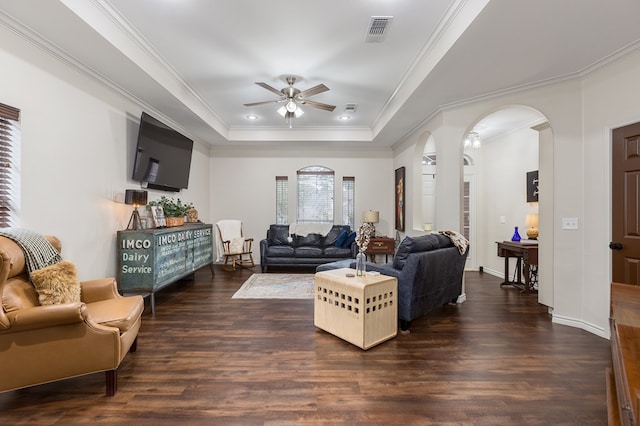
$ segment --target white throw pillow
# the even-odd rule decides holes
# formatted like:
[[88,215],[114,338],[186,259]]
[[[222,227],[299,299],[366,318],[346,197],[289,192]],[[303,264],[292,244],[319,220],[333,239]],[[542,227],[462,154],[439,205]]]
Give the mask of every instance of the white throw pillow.
[[238,238],[233,238],[231,239],[230,248],[230,253],[233,254],[238,254],[243,252],[244,241],[244,237],[236,237]]

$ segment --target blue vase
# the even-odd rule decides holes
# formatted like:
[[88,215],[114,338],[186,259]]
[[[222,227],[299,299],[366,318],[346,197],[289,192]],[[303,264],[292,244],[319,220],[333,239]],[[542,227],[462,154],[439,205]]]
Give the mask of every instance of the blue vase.
[[514,232],[513,237],[512,235],[511,241],[515,242],[519,242],[521,239],[521,237],[518,231],[518,227],[516,225]]

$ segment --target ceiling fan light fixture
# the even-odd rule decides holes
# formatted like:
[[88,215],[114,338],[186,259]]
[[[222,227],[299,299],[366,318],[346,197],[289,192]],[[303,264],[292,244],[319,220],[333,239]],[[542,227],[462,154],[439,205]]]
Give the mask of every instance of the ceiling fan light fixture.
[[296,103],[292,100],[289,100],[286,104],[286,110],[289,112],[295,112],[297,109],[298,108]]
[[283,105],[277,110],[278,114],[279,114],[287,120],[289,120],[293,118],[297,118],[303,115],[304,111],[300,108],[296,106],[295,110],[291,111],[289,111],[287,107]]
[[305,113],[300,106],[302,105],[327,111],[333,111],[336,106],[310,100],[309,101],[308,97],[330,90],[327,86],[321,83],[305,90],[301,91],[293,86],[296,81],[295,77],[291,76],[287,78],[288,87],[279,90],[264,82],[256,82],[257,85],[280,96],[278,100],[247,103],[243,104],[248,107],[254,107],[259,105],[270,104],[276,102],[282,105],[277,109],[277,113],[283,117],[291,129],[292,126],[292,119],[300,117]]

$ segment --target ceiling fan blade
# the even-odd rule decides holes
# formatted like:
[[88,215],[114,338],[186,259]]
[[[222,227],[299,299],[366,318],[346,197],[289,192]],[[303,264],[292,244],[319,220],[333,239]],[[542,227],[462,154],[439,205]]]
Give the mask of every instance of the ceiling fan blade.
[[280,96],[284,96],[282,92],[266,83],[262,82],[256,82],[254,83],[261,87],[262,87]]
[[281,100],[277,99],[279,100],[262,101],[260,102],[246,103],[243,105],[248,107],[262,105],[272,103],[278,103],[283,101]]
[[303,100],[305,101],[301,101],[301,103],[307,106],[324,110],[328,111],[332,111],[336,108],[334,107],[336,106],[323,103],[313,101],[309,100]]
[[326,91],[330,90],[328,87],[323,84],[318,84],[318,85],[300,92],[297,96],[299,98],[306,98]]

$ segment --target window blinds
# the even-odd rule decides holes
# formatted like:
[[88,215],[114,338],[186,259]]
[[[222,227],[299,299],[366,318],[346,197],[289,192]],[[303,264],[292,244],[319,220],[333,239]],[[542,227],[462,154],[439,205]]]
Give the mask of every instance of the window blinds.
[[334,174],[333,170],[323,167],[317,166],[311,166],[297,171],[298,183],[297,218],[297,223],[333,223],[334,205]]
[[353,230],[355,226],[354,208],[355,210],[355,177],[345,176],[344,175],[342,184],[343,208],[343,218],[342,225],[349,225]]
[[0,227],[10,227],[14,225],[15,215],[17,208],[18,194],[17,187],[18,179],[16,167],[16,156],[17,148],[20,137],[19,116],[21,112],[17,109],[0,103]]
[[276,176],[276,224],[288,224],[288,176]]

